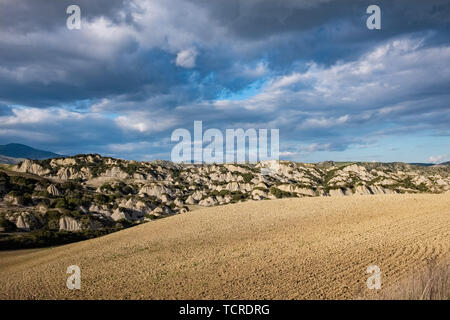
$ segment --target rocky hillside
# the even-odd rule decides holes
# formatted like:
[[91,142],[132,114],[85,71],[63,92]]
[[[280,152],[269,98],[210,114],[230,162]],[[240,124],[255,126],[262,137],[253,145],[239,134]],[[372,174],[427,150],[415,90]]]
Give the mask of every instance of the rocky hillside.
[[196,206],[212,206],[248,200],[260,200],[289,197],[338,196],[427,192],[438,193],[450,190],[450,166],[425,167],[399,163],[340,163],[328,162],[309,164],[281,161],[278,165],[273,160],[256,164],[217,164],[204,165],[176,164],[166,161],[142,162],[120,160],[93,154],[43,160],[27,160],[0,172],[0,231],[24,231],[41,230],[78,232],[88,230],[98,230],[106,228],[120,228],[133,224],[152,220],[169,215],[183,213]]

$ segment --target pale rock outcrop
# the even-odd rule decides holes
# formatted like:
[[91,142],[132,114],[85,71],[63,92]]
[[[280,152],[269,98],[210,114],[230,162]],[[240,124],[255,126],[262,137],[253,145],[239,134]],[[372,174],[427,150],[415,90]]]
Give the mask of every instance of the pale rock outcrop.
[[72,231],[72,232],[81,230],[81,223],[78,222],[78,221],[71,217],[65,216],[64,216],[60,218],[59,223],[59,230],[62,231]]
[[180,200],[182,199],[177,198],[174,200],[174,204],[178,207],[183,207],[184,203]]
[[141,216],[142,215],[146,214],[151,212],[153,208],[148,205],[142,201],[134,199],[135,198],[130,198],[129,200],[123,199],[118,206],[124,208],[139,212]]
[[288,192],[296,192],[296,189],[294,185],[290,184],[283,184],[278,186],[277,187],[277,188],[283,191]]
[[200,201],[203,197],[204,193],[203,195],[203,192],[199,191],[197,191],[190,196],[192,196],[192,200],[193,199],[196,201]]
[[[34,191],[41,191],[46,190],[46,188],[40,184],[37,184],[34,189]],[[2,186],[1,184],[0,187]]]
[[204,206],[213,206],[218,204],[218,202],[216,198],[214,197],[208,197],[204,199],[199,202],[199,205]]
[[363,167],[356,164],[351,164],[353,165],[349,165],[343,168],[342,171],[347,172],[353,172],[358,174],[363,173],[367,173],[367,172],[366,168]]
[[238,166],[231,164],[226,164],[223,166],[231,172],[247,173],[250,172],[248,169]]
[[329,195],[334,197],[339,196],[345,196],[344,192],[340,189],[333,189],[329,190]]
[[170,197],[166,194],[162,194],[160,199],[161,199],[162,202],[168,204],[172,201],[171,200]]
[[259,182],[256,186],[257,188],[268,189],[268,185],[264,182],[260,181],[262,182]]
[[184,207],[180,209],[179,212],[180,214],[189,212],[188,208]]
[[372,194],[371,190],[366,186],[365,186],[360,185],[356,187],[355,190],[354,194],[357,195],[368,195]]
[[197,201],[191,196],[193,195],[189,195],[187,199],[186,200],[186,204],[193,205],[197,203]]
[[56,196],[61,196],[62,194],[58,188],[53,184],[52,184],[47,187],[47,190],[51,195]]
[[93,204],[88,208],[89,213],[90,212],[97,212],[108,217],[112,215],[112,212],[109,210],[108,210],[107,206],[103,205],[104,206],[100,206]]
[[268,192],[266,191],[264,191],[260,189],[254,189],[251,193],[252,197],[256,197],[261,198],[261,197],[266,198],[268,196]]
[[121,219],[125,219],[131,221],[141,220],[144,216],[144,212],[134,210],[122,207],[118,207],[120,208],[115,209],[111,217],[114,221],[117,221]]
[[126,219],[127,218],[125,213],[118,209],[118,208],[112,213],[111,217],[114,221],[118,221],[122,219]]
[[46,213],[48,209],[47,206],[42,203],[39,203],[36,207],[37,211],[41,213]]
[[8,195],[5,195],[3,199],[4,199],[4,201],[9,203],[10,204],[14,205],[18,205],[19,203],[18,197],[14,196],[10,194],[6,194]]
[[15,216],[15,224],[17,228],[21,230],[28,231],[32,230],[38,227],[38,222],[33,214],[29,212],[22,212],[16,215]]
[[30,228],[29,223],[26,221],[22,215],[19,215],[16,222],[16,227],[19,229],[25,230],[29,230]]
[[133,175],[133,179],[138,180],[146,180],[146,175],[145,175],[141,173],[134,173]]
[[44,176],[50,173],[50,169],[45,169],[41,166],[33,162],[32,160],[26,159],[20,164],[16,166],[15,165],[15,170],[19,172],[23,172],[30,173],[42,176]]
[[76,162],[74,158],[60,158],[58,159],[52,159],[50,162],[51,165],[54,166],[65,166],[76,165]]
[[384,180],[380,181],[380,184],[385,185],[393,185],[397,183],[398,182],[392,179],[382,179]]
[[231,202],[232,198],[232,197],[228,195],[222,196],[218,195],[217,197],[216,195],[216,198],[219,204],[226,204],[230,202]]
[[296,192],[301,195],[314,196],[316,195],[315,191],[311,189],[303,188],[296,188],[295,191]]
[[155,208],[152,212],[153,215],[157,216],[157,217],[162,215],[163,213],[164,215],[164,210],[160,207],[156,207],[158,208]]
[[422,184],[420,183],[428,184],[430,181],[426,178],[422,176],[416,176],[411,180],[416,184]]
[[80,174],[81,173],[76,173],[73,168],[69,168],[63,167],[59,169],[56,175],[56,177],[62,180],[69,180],[69,179],[78,177]]
[[251,185],[252,184],[247,183],[229,182],[223,189],[223,190],[227,190],[231,192],[239,191],[242,192],[248,192],[252,190],[253,189]]
[[370,190],[372,194],[384,194],[389,193],[391,192],[387,192],[385,191],[389,191],[393,192],[391,190],[382,188],[383,187],[377,186],[370,186]]
[[169,194],[167,195],[173,196],[174,194],[172,190],[163,185],[145,185],[140,189],[139,194],[142,195],[154,196],[160,199],[163,194]]
[[163,206],[165,207],[156,207],[152,212],[153,215],[158,216],[171,214],[173,213],[172,211],[169,207]]
[[329,195],[332,196],[343,196],[352,195],[353,193],[351,189],[349,188],[339,188],[337,189],[333,189],[329,190]]
[[113,167],[109,169],[108,169],[103,173],[102,174],[103,177],[116,178],[121,179],[125,179],[129,178],[129,174],[123,171],[118,167]]

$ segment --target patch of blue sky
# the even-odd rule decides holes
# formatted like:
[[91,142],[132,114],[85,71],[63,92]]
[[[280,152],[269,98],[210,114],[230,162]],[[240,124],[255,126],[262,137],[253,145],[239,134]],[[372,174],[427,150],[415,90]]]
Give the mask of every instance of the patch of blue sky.
[[219,95],[216,100],[221,100],[240,101],[248,99],[260,93],[262,89],[267,82],[267,79],[263,78],[265,79],[257,79],[259,80],[253,82],[249,85],[243,89],[236,92],[224,89]]

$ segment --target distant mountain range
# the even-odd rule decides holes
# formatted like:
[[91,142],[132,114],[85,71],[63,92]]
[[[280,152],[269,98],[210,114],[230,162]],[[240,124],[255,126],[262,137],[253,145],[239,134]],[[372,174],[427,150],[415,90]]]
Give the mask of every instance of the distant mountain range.
[[426,166],[426,167],[436,165],[433,163],[410,163],[411,165]]
[[[4,145],[0,145],[0,157],[0,163],[8,163],[15,161],[15,160],[20,161],[25,158],[36,160],[48,159],[50,158],[61,157],[61,155],[49,151],[39,150],[26,145],[14,143]],[[12,158],[19,158],[17,159],[10,159]]]
[[[19,163],[25,159],[40,160],[61,157],[67,157],[50,151],[39,150],[23,144],[13,143],[4,145],[0,145],[0,163],[7,164],[12,164]],[[449,161],[438,164],[432,163],[408,163],[412,165],[422,166],[429,167],[427,166],[444,165],[450,165],[450,161]]]

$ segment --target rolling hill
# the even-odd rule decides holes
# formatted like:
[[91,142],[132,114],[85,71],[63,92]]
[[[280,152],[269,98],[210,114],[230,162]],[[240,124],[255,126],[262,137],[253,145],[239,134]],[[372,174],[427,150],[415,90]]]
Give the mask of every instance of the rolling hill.
[[48,151],[39,150],[26,145],[14,143],[4,145],[0,145],[0,154],[7,157],[18,158],[26,158],[36,160],[48,159],[52,158],[61,157],[61,155]]
[[[348,299],[389,297],[395,288],[414,289],[401,284],[410,276],[419,277],[430,261],[444,261],[450,250],[450,196],[445,194],[417,194],[340,197],[318,197],[247,202],[203,209],[154,221],[98,238],[53,248],[0,252],[0,299]],[[377,265],[382,273],[382,286],[379,292],[367,289],[366,282],[369,276],[365,270],[371,265]],[[80,266],[81,273],[81,290],[67,290],[67,268],[72,265]],[[447,282],[439,281],[439,290],[450,288],[446,272]],[[403,296],[403,298],[420,298],[423,287],[419,287],[419,296]]]

